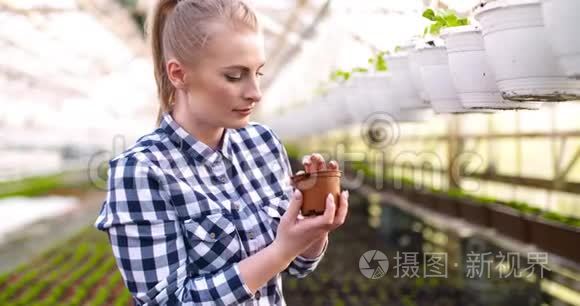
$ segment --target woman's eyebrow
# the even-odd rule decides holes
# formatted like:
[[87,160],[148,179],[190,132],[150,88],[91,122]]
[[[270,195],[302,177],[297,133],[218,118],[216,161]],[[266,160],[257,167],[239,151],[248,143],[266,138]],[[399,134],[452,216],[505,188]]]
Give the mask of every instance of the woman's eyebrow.
[[[234,65],[230,66],[224,67],[224,69],[240,69],[246,71],[252,70],[250,68],[242,65]],[[263,63],[257,68],[259,69],[263,67],[264,67],[265,63]]]

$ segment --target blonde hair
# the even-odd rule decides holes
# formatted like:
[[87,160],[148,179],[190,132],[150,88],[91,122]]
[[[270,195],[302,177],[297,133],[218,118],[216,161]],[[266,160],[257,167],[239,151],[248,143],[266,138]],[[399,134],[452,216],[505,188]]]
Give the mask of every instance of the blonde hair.
[[258,30],[258,23],[256,14],[247,4],[240,0],[159,0],[154,9],[149,29],[154,65],[154,71],[160,105],[157,121],[159,125],[163,113],[172,110],[172,102],[175,90],[169,79],[166,69],[166,61],[170,55],[182,63],[190,63],[195,60],[196,54],[206,43],[210,36],[209,24],[213,22],[229,22],[233,25],[239,25],[248,27],[254,30]]

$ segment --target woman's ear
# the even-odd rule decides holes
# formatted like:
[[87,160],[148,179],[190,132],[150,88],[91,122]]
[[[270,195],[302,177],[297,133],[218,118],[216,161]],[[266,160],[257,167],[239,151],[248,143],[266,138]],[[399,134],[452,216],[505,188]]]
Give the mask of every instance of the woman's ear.
[[186,76],[187,78],[186,72],[184,66],[180,62],[175,59],[169,59],[166,64],[166,69],[169,79],[174,87],[178,89],[182,89],[186,87],[187,81]]

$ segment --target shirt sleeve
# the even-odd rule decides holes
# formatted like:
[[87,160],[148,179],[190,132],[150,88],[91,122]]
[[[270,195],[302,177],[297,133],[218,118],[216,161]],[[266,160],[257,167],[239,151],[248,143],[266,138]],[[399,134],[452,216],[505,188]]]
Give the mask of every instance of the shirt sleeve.
[[[298,255],[283,272],[291,276],[298,278],[304,278],[315,270],[323,258],[326,252],[328,244],[328,238],[322,252],[316,258],[308,258]],[[270,130],[279,152],[278,157],[278,161],[282,169],[281,180],[283,189],[287,199],[291,199],[294,191],[289,179],[293,172],[289,160],[287,152],[279,137],[271,130]]]
[[252,298],[253,294],[242,280],[238,262],[227,264],[221,269],[209,274],[197,275],[187,265],[187,253],[179,221],[162,182],[161,171],[150,166],[148,162],[140,161],[133,157],[110,161],[108,192],[107,197],[95,224],[98,229],[107,232],[117,264],[125,283],[137,305],[157,305],[161,304],[182,305],[228,305],[239,304]]

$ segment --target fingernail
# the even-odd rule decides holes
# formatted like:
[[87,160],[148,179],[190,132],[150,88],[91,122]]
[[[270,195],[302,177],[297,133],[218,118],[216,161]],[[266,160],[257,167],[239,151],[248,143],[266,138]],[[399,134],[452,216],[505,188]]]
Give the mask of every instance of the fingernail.
[[297,199],[301,199],[302,194],[301,193],[299,189],[296,189],[294,193],[295,198]]
[[346,190],[346,199],[350,198],[349,197],[349,190]]
[[329,204],[333,202],[334,202],[334,198],[330,192],[327,197],[327,203],[329,203]]

